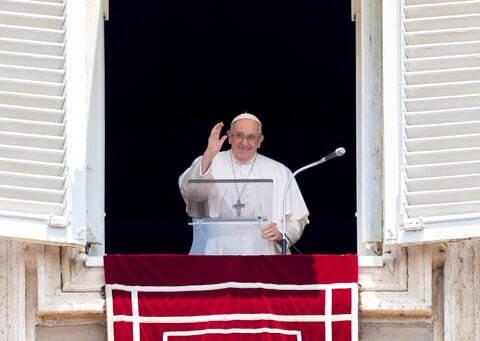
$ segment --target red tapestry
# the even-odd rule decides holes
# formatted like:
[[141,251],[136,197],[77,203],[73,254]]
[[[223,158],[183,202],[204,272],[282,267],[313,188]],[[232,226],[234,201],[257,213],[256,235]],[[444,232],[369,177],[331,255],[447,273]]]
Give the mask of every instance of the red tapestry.
[[182,255],[106,255],[104,259],[106,288],[108,336],[110,341],[149,341],[153,340],[174,341],[212,341],[216,340],[237,341],[329,341],[358,340],[358,260],[356,255],[286,255],[264,256],[204,256]]

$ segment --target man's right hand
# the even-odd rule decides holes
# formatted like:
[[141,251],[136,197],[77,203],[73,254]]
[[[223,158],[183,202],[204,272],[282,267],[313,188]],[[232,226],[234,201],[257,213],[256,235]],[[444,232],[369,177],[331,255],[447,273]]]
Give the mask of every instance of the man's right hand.
[[220,134],[224,124],[223,122],[218,122],[212,129],[210,135],[208,139],[208,144],[202,158],[202,175],[206,172],[210,166],[215,156],[221,149],[224,143],[227,138],[227,135],[220,137]]

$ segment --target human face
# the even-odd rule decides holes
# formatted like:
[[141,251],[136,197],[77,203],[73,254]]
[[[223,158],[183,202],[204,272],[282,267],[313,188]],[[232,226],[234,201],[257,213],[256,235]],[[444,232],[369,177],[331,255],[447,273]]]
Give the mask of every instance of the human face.
[[[260,146],[264,139],[264,137],[260,131],[260,125],[256,121],[246,118],[248,119],[241,119],[233,123],[232,130],[227,131],[229,142],[232,148],[232,155],[240,162],[245,163],[251,160],[255,155],[257,150]],[[245,136],[241,141],[235,136]]]

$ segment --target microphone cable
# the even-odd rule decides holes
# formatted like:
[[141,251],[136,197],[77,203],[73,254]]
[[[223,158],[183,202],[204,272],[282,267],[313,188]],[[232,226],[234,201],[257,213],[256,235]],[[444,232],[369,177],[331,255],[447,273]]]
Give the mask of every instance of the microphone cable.
[[[290,241],[291,247],[292,248],[299,254],[303,254],[295,245],[288,236],[288,235],[285,234],[285,236],[288,241],[289,243]],[[282,242],[280,241],[279,241],[280,243]]]
[[286,239],[290,242],[291,246],[291,248],[292,248],[299,254],[303,254],[292,242],[288,236],[289,235],[286,235]]

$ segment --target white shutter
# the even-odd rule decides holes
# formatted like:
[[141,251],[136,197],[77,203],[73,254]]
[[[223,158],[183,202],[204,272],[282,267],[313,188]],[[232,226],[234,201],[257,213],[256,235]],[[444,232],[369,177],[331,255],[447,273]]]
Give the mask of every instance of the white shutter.
[[403,91],[402,138],[402,187],[400,229],[393,243],[411,243],[480,237],[480,1],[405,0],[402,5],[401,58],[403,71],[402,84]]
[[[5,237],[16,237],[25,239],[56,240],[66,242],[61,233],[52,239],[46,228],[65,229],[70,223],[69,179],[66,164],[65,65],[65,20],[66,6],[63,0],[52,1],[1,0],[0,5],[0,203],[1,235]],[[20,227],[12,232],[11,226],[23,226],[21,222],[27,222],[42,230],[30,233],[22,232]]]

